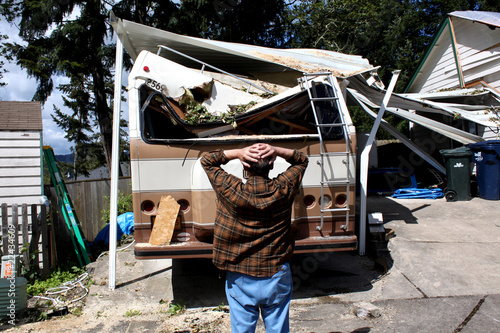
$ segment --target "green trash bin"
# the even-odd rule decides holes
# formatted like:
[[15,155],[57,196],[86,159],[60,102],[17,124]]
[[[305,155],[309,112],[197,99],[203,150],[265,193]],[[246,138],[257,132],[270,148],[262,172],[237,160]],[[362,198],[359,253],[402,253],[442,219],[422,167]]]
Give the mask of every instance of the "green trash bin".
[[467,146],[454,149],[443,149],[439,151],[444,158],[447,176],[447,188],[445,192],[445,197],[447,201],[466,201],[471,199],[470,185],[470,181],[472,169],[472,152]]

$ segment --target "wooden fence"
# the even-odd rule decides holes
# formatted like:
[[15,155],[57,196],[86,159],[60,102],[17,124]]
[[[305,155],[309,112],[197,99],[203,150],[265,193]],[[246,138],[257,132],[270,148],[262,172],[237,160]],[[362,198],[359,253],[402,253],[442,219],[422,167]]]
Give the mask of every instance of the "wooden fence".
[[[1,204],[2,242],[2,255],[20,255],[23,264],[25,268],[39,268],[42,276],[47,276],[54,261],[55,250],[54,252],[51,240],[53,233],[47,221],[47,209],[45,205],[40,206],[23,204],[20,206],[17,204],[12,204],[9,215],[9,206],[5,203]],[[19,215],[19,208],[21,208],[21,212]]]
[[[1,243],[0,248],[3,255],[19,255],[25,268],[39,268],[41,274],[45,277],[50,273],[50,269],[56,265],[57,255],[56,248],[63,250],[72,244],[67,244],[60,249],[60,244],[56,244],[56,237],[60,242],[69,236],[64,220],[61,214],[53,188],[51,188],[51,203],[53,208],[52,223],[48,223],[48,213],[46,205],[10,204],[2,203],[0,209],[1,229]],[[66,185],[84,234],[87,241],[91,242],[106,223],[102,219],[104,210],[109,209],[110,179],[101,179],[99,180],[90,180],[67,182]],[[118,186],[119,192],[125,195],[131,194],[131,182],[130,177],[121,177]]]
[[[83,232],[87,241],[92,241],[96,237],[98,233],[106,224],[102,219],[104,210],[109,210],[110,183],[110,179],[100,179],[96,180],[69,181],[65,183],[74,207],[75,212],[80,223]],[[118,183],[118,191],[124,195],[128,195],[132,193],[130,177],[120,177]]]

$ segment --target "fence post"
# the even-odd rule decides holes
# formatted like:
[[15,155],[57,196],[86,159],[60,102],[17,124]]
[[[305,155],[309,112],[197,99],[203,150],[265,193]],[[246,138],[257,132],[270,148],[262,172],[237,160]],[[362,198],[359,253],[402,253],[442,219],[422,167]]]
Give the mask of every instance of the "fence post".
[[2,252],[5,256],[8,252],[8,207],[6,203],[3,203],[1,208],[2,214],[2,227],[1,225],[2,233]]
[[23,256],[24,267],[27,269],[29,268],[29,245],[28,224],[28,211],[27,204],[22,204],[22,239],[24,251]]
[[49,273],[50,262],[49,251],[49,241],[47,219],[46,205],[41,205],[40,224],[41,228],[42,240],[42,258],[43,262],[42,271],[42,277],[46,277]]
[[8,244],[13,246],[14,252],[8,253],[15,255],[20,253],[19,248],[19,238],[18,240],[19,235],[18,226],[19,226],[18,219],[18,204],[13,204],[12,207],[12,227],[14,228],[9,228],[9,230],[14,229],[14,233],[13,240],[14,240],[13,244]]
[[31,241],[29,247],[29,257],[33,256],[33,266],[39,268],[38,246],[40,234],[40,228],[38,224],[37,211],[37,207],[35,204],[31,205],[31,212],[32,232],[32,236]]

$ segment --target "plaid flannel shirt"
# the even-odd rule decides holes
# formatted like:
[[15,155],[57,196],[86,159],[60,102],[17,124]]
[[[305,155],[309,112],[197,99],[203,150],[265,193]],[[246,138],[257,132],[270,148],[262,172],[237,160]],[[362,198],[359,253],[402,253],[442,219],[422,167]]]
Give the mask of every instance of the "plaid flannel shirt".
[[290,260],[293,251],[294,241],[291,229],[291,208],[308,163],[307,156],[295,150],[293,156],[286,161],[291,164],[288,169],[273,179],[256,176],[250,177],[245,183],[239,178],[224,171],[220,166],[229,162],[222,149],[218,149],[203,156],[201,163],[217,195],[217,207],[214,230],[213,257],[213,262],[219,269],[237,272],[258,277],[265,277],[274,275],[284,263]]

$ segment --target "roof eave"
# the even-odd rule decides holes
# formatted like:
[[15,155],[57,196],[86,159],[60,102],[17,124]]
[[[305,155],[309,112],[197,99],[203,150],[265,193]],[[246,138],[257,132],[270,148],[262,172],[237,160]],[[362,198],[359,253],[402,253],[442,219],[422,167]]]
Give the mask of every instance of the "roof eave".
[[431,53],[438,40],[441,36],[445,30],[445,29],[450,23],[450,19],[448,15],[443,21],[438,31],[438,32],[429,46],[424,56],[420,62],[417,68],[413,74],[412,77],[406,87],[403,93],[407,93],[413,84],[417,77],[420,71],[424,65]]

